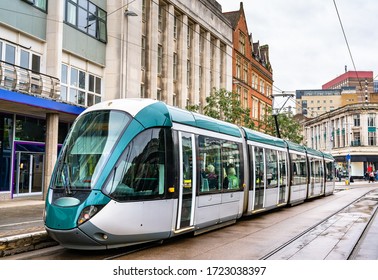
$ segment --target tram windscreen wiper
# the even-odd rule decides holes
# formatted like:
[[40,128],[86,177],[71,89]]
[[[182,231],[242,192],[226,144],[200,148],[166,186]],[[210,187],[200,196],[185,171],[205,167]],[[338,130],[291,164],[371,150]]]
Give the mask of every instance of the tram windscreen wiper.
[[69,168],[67,163],[63,163],[63,170],[62,174],[63,178],[63,184],[66,194],[70,195],[71,193],[72,195],[71,186],[70,175]]

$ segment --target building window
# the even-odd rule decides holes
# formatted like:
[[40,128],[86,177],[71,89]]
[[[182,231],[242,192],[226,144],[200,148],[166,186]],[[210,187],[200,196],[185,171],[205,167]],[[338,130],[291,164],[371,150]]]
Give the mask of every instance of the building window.
[[46,124],[46,120],[29,117],[18,115],[16,116],[15,135],[15,139],[19,140],[28,141],[44,142],[45,140]]
[[368,117],[368,126],[373,127],[375,127],[375,114],[369,114]]
[[244,89],[243,102],[243,108],[248,108],[248,90],[246,89]]
[[173,56],[173,80],[177,80],[178,64],[178,58],[177,53],[174,53]]
[[47,0],[22,0],[37,8],[45,12],[47,12]]
[[236,78],[240,79],[241,73],[241,60],[240,56],[237,57],[236,66]]
[[145,21],[146,21],[147,8],[146,7],[146,0],[142,0],[142,20]]
[[158,30],[161,31],[163,30],[163,7],[161,6],[159,6],[158,15]]
[[361,126],[360,125],[360,114],[355,114],[353,117],[354,122],[354,126],[357,127]]
[[158,47],[158,66],[157,64],[158,70],[157,68],[158,75],[161,75],[162,74],[162,70],[163,56],[163,48],[160,44]]
[[263,94],[264,96],[265,92],[265,81],[261,79],[260,80],[260,90],[261,94]]
[[263,120],[265,116],[266,108],[264,103],[260,103],[260,120]]
[[143,98],[147,98],[147,96],[145,94],[145,88],[144,84],[141,84],[140,91],[140,97]]
[[254,98],[253,100],[252,109],[252,117],[255,119],[259,118],[258,117],[258,110],[259,102],[258,100]]
[[107,40],[106,21],[107,17],[107,13],[103,10],[91,2],[87,0],[66,0],[66,7],[65,22],[70,25],[91,36],[102,42],[106,42]]
[[187,47],[190,48],[191,42],[191,25],[188,24],[187,29]]
[[359,146],[361,145],[360,140],[361,142],[360,137],[360,132],[355,132],[354,134],[354,138],[351,144],[351,146]]
[[371,146],[375,146],[376,144],[376,132],[368,132],[368,145]]
[[94,75],[78,69],[73,67],[62,64],[61,83],[61,94],[60,99],[66,101],[86,106],[91,106],[101,102],[102,88],[102,79]]
[[5,47],[5,62],[12,64],[15,64],[16,58],[16,47],[8,44],[6,44]]
[[246,37],[241,31],[239,34],[239,50],[241,54],[245,55],[246,51]]
[[246,60],[244,63],[243,75],[244,73],[243,77],[243,81],[246,83],[248,83],[248,63]]
[[174,16],[174,39],[177,39],[178,34],[178,30],[177,27],[178,29],[177,24],[177,18],[178,17]]
[[252,88],[257,90],[258,86],[258,76],[255,74],[253,74],[252,77]]
[[161,90],[159,89],[157,89],[157,100],[162,100],[161,97],[162,99],[161,94]]
[[41,60],[40,56],[35,54],[31,53],[28,51],[21,49],[20,54],[20,61],[19,65],[24,68],[27,69],[31,70],[38,73],[40,72],[40,60]]
[[144,36],[142,36],[141,47],[141,65],[142,69],[145,69],[146,65],[146,37]]
[[187,60],[187,78],[186,76],[187,80],[187,86],[190,87],[191,85],[191,65],[190,60]]
[[201,90],[202,82],[202,77],[203,77],[202,73],[203,75],[202,70],[202,66],[199,66],[199,82],[200,80],[199,85],[199,90]]

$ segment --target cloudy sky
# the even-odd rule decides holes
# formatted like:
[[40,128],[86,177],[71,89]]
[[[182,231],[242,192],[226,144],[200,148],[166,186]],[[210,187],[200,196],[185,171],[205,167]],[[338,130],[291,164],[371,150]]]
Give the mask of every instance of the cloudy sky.
[[[373,71],[375,77],[378,73],[378,0],[365,0],[361,1],[349,0],[244,0],[243,4],[249,31],[252,35],[254,42],[260,41],[260,45],[269,44],[270,61],[273,67],[274,93],[282,91],[294,91],[298,89],[319,89],[327,82],[344,73],[346,65],[348,70],[354,71],[354,66],[344,37],[335,6],[336,4],[347,39],[356,69],[362,71]],[[238,10],[242,1],[217,0],[222,6],[222,12]]]

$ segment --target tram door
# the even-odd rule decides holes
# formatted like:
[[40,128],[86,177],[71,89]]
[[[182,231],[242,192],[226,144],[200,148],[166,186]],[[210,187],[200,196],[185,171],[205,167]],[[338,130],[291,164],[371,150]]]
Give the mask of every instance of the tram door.
[[265,181],[266,180],[265,173],[265,152],[263,148],[259,147],[254,147],[254,156],[255,170],[255,174],[254,179],[255,177],[254,190],[254,205],[253,209],[256,210],[264,209],[265,199],[266,184]]
[[178,211],[176,229],[177,230],[183,229],[194,226],[195,194],[196,196],[196,165],[195,161],[196,157],[195,152],[195,140],[194,135],[189,133],[179,132],[179,148],[180,146],[179,155],[180,181],[179,192]]
[[42,193],[43,187],[43,171],[44,157],[43,153],[38,153],[16,152],[16,160],[17,164],[15,180],[16,184],[15,189],[15,195]]

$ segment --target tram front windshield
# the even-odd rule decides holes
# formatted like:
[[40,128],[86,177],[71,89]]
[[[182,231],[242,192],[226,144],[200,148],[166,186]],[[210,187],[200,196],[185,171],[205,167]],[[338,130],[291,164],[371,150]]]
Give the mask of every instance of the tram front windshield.
[[64,188],[69,191],[76,189],[89,189],[93,187],[109,156],[125,128],[132,118],[125,113],[120,111],[107,111],[96,111],[90,112],[80,117],[74,124],[65,142],[61,156],[58,163],[54,187],[57,188]]

